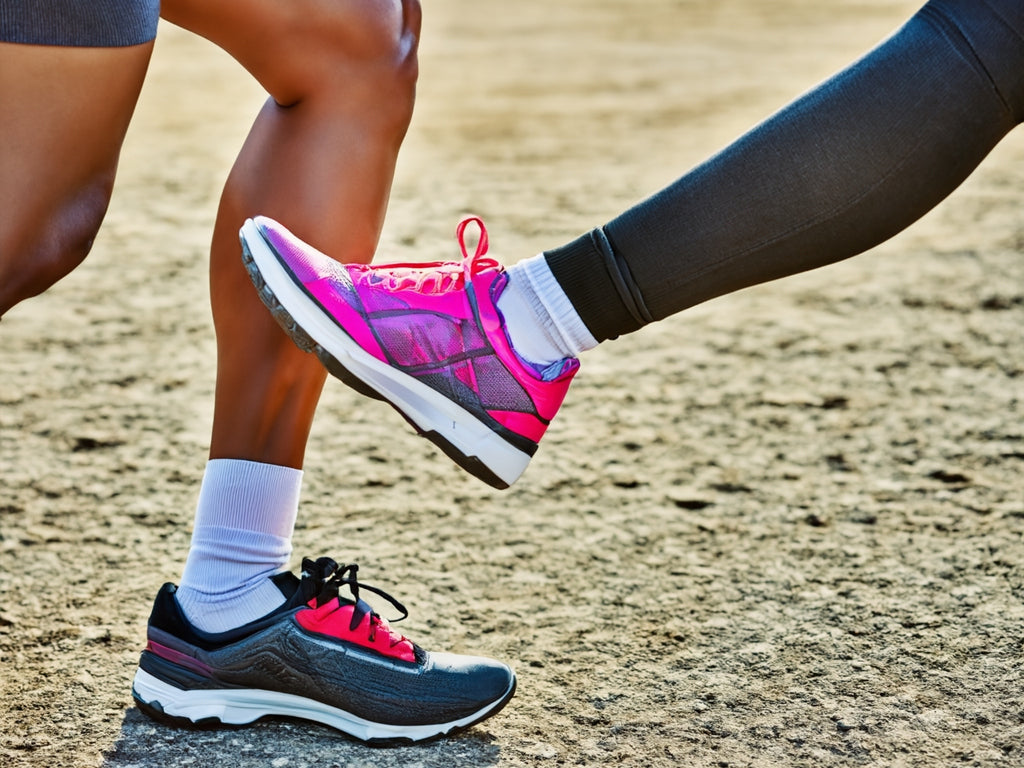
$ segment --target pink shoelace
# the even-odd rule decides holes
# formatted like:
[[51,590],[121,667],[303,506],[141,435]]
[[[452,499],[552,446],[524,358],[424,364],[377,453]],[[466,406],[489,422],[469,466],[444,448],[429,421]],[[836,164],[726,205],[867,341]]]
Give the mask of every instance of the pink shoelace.
[[[474,271],[501,266],[496,260],[483,258],[489,247],[489,241],[485,225],[479,217],[471,216],[460,221],[456,234],[463,257],[463,262],[443,262],[390,264],[366,268],[366,279],[372,285],[379,285],[390,291],[410,290],[425,294],[440,294],[459,288],[472,277]],[[465,237],[467,227],[474,222],[480,231],[474,255],[469,255]]]

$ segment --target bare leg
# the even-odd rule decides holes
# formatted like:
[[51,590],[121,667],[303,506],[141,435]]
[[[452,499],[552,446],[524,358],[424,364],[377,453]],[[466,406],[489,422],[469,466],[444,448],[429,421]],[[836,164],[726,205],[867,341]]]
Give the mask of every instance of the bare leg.
[[0,49],[0,170],[0,316],[20,301],[44,291],[75,268],[85,258],[107,210],[120,149],[143,82],[153,43],[117,48],[85,48],[0,44]]
[[[275,571],[286,566],[298,500],[298,470],[325,373],[317,359],[299,352],[265,309],[242,266],[239,230],[245,218],[263,213],[284,219],[309,239],[348,259],[369,261],[378,241],[398,150],[412,112],[419,10],[414,0],[164,0],[164,17],[215,41],[243,64],[271,93],[241,151],[224,190],[212,241],[211,290],[218,347],[218,373],[211,457],[200,494],[190,551],[178,590],[161,594],[149,625],[152,642],[136,674],[135,695],[146,709],[164,716],[243,723],[254,714],[292,714],[337,727],[358,738],[427,738],[452,730],[444,705],[455,689],[461,713],[480,702],[480,709],[460,722],[493,715],[515,691],[515,676],[505,665],[473,657],[465,664],[452,654],[438,665],[357,603],[329,590],[355,582],[356,566],[340,569],[328,558],[304,561],[302,583],[276,578]],[[218,686],[219,669],[196,669],[191,652],[194,637],[187,622],[207,632],[237,631],[205,642],[221,649],[246,690]],[[293,610],[287,600],[306,599],[318,595],[307,607]],[[381,695],[380,674],[394,690]],[[183,690],[181,679],[198,681],[195,688]],[[396,672],[397,658],[414,674]],[[363,680],[372,696],[359,695]]]
[[227,181],[213,234],[211,258],[211,292],[218,347],[218,369],[211,458],[233,458],[299,468],[326,372],[315,358],[299,351],[280,329],[259,300],[241,263],[238,231],[245,218],[262,213],[285,221],[308,241],[347,261],[369,262],[376,247],[390,191],[397,154],[411,117],[417,68],[416,52],[420,15],[417,0],[304,0],[282,3],[277,0],[165,0],[162,16],[215,42],[241,62],[272,95],[260,113]]

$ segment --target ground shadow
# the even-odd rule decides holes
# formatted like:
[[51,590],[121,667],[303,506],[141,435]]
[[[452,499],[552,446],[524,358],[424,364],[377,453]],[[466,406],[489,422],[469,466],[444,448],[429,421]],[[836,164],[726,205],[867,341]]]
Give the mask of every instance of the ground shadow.
[[104,755],[103,768],[174,768],[178,766],[222,766],[226,768],[297,768],[301,766],[331,768],[396,768],[410,766],[421,768],[450,768],[454,766],[489,766],[497,764],[501,749],[486,731],[477,728],[450,738],[418,746],[383,748],[372,748],[348,738],[332,729],[296,720],[270,720],[242,728],[220,728],[201,730],[189,730],[170,727],[153,721],[132,706],[125,713],[117,743]]

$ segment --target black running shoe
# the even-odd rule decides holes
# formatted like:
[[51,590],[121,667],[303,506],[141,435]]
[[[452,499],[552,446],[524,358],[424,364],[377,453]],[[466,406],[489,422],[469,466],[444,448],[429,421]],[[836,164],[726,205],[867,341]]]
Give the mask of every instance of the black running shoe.
[[[301,579],[287,572],[273,578],[287,599],[283,607],[265,617],[230,632],[210,634],[191,626],[175,601],[176,586],[167,583],[159,592],[148,624],[148,638],[131,691],[140,709],[157,720],[178,725],[248,724],[267,716],[298,717],[328,725],[362,741],[380,744],[423,741],[460,731],[499,712],[512,696],[517,683],[513,671],[504,663],[480,657],[427,652],[398,633],[358,595],[361,588],[386,598],[405,617],[408,611],[388,594],[357,581],[357,565],[340,566],[329,558],[304,559]],[[338,596],[343,585],[351,592],[352,600]]]

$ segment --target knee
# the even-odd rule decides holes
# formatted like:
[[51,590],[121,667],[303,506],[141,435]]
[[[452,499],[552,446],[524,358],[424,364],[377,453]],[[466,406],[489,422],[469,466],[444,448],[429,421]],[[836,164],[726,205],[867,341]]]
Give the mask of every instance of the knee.
[[366,107],[391,122],[404,126],[411,117],[418,71],[418,48],[421,12],[419,0],[346,0],[337,3],[321,17],[295,19],[298,28],[284,38],[294,41],[294,49],[281,58],[294,65],[279,71],[283,79],[271,93],[282,105],[325,99],[340,102],[365,101]]
[[15,215],[8,217],[0,232],[0,315],[20,301],[42,293],[76,268],[89,253],[107,210],[112,188],[112,179],[104,177],[80,188],[70,199],[59,205],[48,209],[40,215]]

